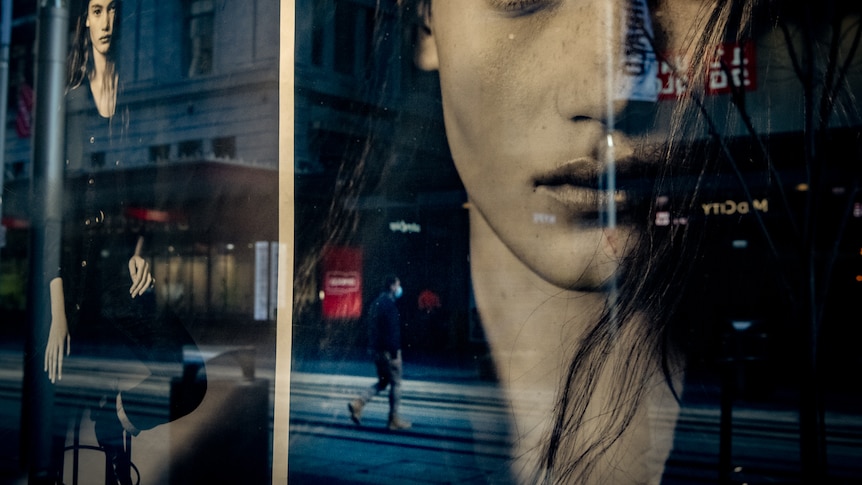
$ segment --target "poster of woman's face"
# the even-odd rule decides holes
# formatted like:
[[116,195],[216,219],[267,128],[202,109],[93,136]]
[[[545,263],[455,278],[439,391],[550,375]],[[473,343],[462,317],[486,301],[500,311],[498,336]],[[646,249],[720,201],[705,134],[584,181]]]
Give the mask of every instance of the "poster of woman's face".
[[[293,481],[354,481],[414,483],[659,483],[812,482],[858,478],[851,454],[828,447],[848,424],[842,411],[859,397],[837,373],[858,365],[844,320],[859,289],[859,153],[860,9],[836,1],[821,9],[804,2],[641,0],[405,0],[386,2],[296,1],[291,87],[293,277],[287,474]],[[799,432],[776,441],[771,431],[745,434],[753,425],[776,431],[785,412]]]

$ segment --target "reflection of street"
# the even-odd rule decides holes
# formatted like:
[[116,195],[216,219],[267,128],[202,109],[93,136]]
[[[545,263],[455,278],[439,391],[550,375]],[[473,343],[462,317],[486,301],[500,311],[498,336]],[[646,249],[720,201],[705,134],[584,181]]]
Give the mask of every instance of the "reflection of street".
[[488,384],[451,384],[405,379],[403,387],[402,414],[414,424],[410,430],[394,432],[387,430],[388,404],[385,395],[374,400],[365,407],[361,428],[350,422],[346,404],[357,390],[372,384],[374,378],[306,373],[292,373],[291,378],[291,415],[288,470],[291,483],[508,483],[506,465],[508,456],[506,411],[496,388]]
[[[413,429],[393,433],[386,429],[387,405],[385,396],[370,402],[363,414],[363,427],[355,427],[350,420],[346,404],[357,391],[374,381],[360,364],[336,366],[341,373],[295,372],[291,375],[289,473],[291,483],[349,483],[354,484],[401,483],[429,484],[440,483],[509,483],[507,464],[507,415],[502,398],[494,385],[484,381],[445,380],[445,371],[438,370],[435,381],[406,378],[403,387],[403,415],[413,422]],[[734,409],[730,483],[799,483],[799,436],[797,415],[790,406],[737,402]],[[675,429],[675,448],[667,465],[663,485],[718,484],[720,411],[717,405],[693,398],[686,401]],[[830,475],[839,483],[858,483],[862,476],[862,412],[851,413],[829,412],[826,416]],[[414,376],[422,370],[413,365]]]

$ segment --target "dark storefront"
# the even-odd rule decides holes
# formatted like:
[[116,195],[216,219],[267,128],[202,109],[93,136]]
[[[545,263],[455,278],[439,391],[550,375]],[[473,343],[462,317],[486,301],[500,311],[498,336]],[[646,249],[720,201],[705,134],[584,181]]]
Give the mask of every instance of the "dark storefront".
[[[95,190],[96,203],[110,206],[109,201],[126,200],[121,219],[114,230],[143,230],[153,236],[146,249],[158,271],[159,301],[196,320],[202,332],[218,332],[208,322],[227,325],[252,325],[255,320],[255,287],[256,243],[277,241],[278,220],[275,210],[278,194],[278,183],[273,170],[201,161],[107,172],[99,176],[100,189]],[[25,281],[28,225],[27,179],[8,184],[5,197],[6,221],[10,221],[3,261],[3,302],[6,309],[23,311],[25,287],[15,283]],[[65,221],[77,220],[72,190],[66,190]],[[81,186],[88,174],[68,176],[67,187]],[[263,321],[272,324],[275,315],[270,313]],[[25,322],[16,320],[17,331]]]

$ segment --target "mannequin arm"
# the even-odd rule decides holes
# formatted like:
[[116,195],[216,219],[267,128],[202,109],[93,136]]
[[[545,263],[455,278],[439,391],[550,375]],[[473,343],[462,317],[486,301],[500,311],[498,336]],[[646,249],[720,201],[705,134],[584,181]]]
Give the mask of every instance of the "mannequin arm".
[[52,318],[45,354],[44,370],[53,384],[62,377],[62,370],[64,355],[70,355],[70,338],[65,310],[65,306],[62,279],[58,277],[51,280],[49,284],[49,293]]

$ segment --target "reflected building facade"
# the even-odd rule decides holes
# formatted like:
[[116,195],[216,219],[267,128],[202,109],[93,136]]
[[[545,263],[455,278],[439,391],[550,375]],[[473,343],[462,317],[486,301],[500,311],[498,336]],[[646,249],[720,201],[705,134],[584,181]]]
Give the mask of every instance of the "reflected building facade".
[[[66,152],[84,154],[65,161],[65,174],[69,188],[90,174],[97,174],[103,188],[95,197],[109,203],[120,195],[110,191],[122,186],[125,224],[145,227],[154,237],[147,250],[157,280],[158,302],[191,317],[201,333],[210,325],[260,323],[259,327],[274,330],[274,274],[277,233],[279,2],[268,0],[244,2],[125,0],[121,6],[122,37],[116,54],[121,80],[121,96],[133,118],[123,142],[97,152],[82,144],[82,138],[66,135]],[[37,6],[32,2],[15,1],[13,11],[9,96],[5,129],[3,226],[7,229],[0,270],[2,309],[15,313],[24,309],[28,208],[27,197],[32,150],[31,143]],[[84,131],[99,122],[96,113],[82,104],[67,103],[66,130]],[[74,199],[67,189],[67,210]]]

